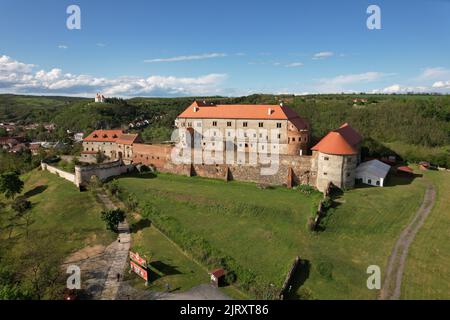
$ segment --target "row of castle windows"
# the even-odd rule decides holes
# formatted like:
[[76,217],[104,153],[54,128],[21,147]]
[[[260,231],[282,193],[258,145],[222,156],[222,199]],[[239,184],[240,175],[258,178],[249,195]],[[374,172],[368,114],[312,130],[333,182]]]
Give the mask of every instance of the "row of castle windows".
[[[259,122],[257,126],[261,128],[264,127],[264,122]],[[212,124],[213,127],[216,127],[218,123],[217,121],[213,121]],[[232,126],[232,122],[228,120],[227,124],[228,128]],[[282,128],[282,123],[278,123],[276,124],[277,128]],[[248,122],[243,122],[242,125],[244,127],[248,127]],[[202,124],[199,121],[196,125],[197,127],[201,127]],[[192,122],[188,122],[187,125],[188,127],[192,127]],[[181,123],[181,126],[184,127],[185,125],[185,123]]]

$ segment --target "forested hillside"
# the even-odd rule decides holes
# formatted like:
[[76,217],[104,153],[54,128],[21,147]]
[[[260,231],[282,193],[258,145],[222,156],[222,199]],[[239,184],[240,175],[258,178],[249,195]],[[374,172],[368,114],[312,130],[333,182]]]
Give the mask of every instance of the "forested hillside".
[[[40,97],[5,95],[0,95],[0,122],[14,121],[22,123],[51,122],[57,125],[56,138],[63,138],[66,130],[87,132],[100,128],[127,128],[130,122],[148,119],[150,124],[145,128],[139,130],[147,142],[156,142],[166,140],[171,136],[174,118],[195,99],[205,99],[219,103],[271,103],[276,104],[282,101],[295,110],[311,124],[313,142],[317,141],[330,130],[347,121],[365,137],[365,153],[371,155],[397,153],[404,158],[411,161],[427,160],[443,165],[450,166],[450,96],[426,95],[345,95],[334,95],[285,96],[265,95],[255,95],[233,98],[214,97],[178,98],[136,98],[128,100],[118,99],[108,99],[106,104],[97,104],[88,99],[61,97]],[[352,102],[356,98],[366,98],[366,102]]]

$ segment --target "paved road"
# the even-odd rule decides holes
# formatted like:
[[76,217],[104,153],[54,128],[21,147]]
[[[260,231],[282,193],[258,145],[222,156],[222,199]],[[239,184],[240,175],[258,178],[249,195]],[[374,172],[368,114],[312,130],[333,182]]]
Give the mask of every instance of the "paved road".
[[202,284],[195,287],[185,292],[178,293],[162,292],[157,292],[146,290],[138,290],[132,287],[125,282],[123,282],[117,299],[122,300],[132,299],[133,300],[231,300],[231,298],[225,294],[216,287],[209,284]]
[[402,278],[406,260],[409,248],[415,237],[418,231],[431,211],[435,201],[436,193],[435,187],[430,183],[427,187],[423,201],[420,208],[417,211],[415,216],[411,222],[402,232],[396,243],[389,259],[384,283],[380,293],[380,300],[396,300],[400,299]]

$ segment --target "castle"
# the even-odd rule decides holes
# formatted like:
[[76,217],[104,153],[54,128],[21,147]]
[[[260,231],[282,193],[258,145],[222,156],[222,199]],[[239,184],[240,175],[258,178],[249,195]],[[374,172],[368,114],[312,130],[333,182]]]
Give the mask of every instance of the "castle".
[[105,102],[105,98],[103,94],[99,93],[97,93],[95,99],[95,103],[103,103]]
[[[172,144],[144,144],[139,134],[127,134],[120,130],[96,130],[84,139],[81,160],[87,162],[95,162],[99,154],[110,160],[121,160],[125,165],[140,164],[150,166],[160,171],[191,176],[193,175],[230,180],[250,181],[291,187],[297,184],[308,184],[324,192],[330,183],[340,188],[353,188],[355,181],[355,172],[360,160],[360,145],[363,138],[347,123],[329,133],[309,150],[310,130],[309,124],[294,111],[285,105],[222,105],[195,101],[175,119],[175,127],[177,131]],[[277,169],[268,174],[261,173],[270,166]],[[184,153],[184,158],[175,160],[180,153]]]

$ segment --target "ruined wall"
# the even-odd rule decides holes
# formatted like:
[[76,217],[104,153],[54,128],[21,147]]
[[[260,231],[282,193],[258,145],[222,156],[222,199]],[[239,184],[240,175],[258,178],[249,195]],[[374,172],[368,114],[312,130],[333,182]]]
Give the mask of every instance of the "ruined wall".
[[75,166],[75,179],[74,183],[78,186],[86,184],[90,181],[93,176],[96,176],[99,180],[103,181],[111,177],[120,175],[129,172],[133,169],[134,165],[124,165],[121,160],[117,160],[117,161],[99,164],[95,164],[87,166]]
[[49,172],[57,175],[73,183],[75,183],[75,174],[64,171],[56,167],[50,165],[43,162],[41,162],[41,169],[45,171],[45,170]]

